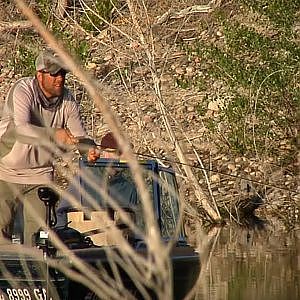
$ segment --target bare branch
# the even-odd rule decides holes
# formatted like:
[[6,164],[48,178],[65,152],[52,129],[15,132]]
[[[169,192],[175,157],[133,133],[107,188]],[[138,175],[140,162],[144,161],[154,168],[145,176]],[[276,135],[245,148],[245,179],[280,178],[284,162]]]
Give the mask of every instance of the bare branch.
[[63,18],[66,12],[66,8],[68,4],[68,0],[56,0],[56,7],[55,12],[58,16],[59,18]]
[[169,9],[168,11],[158,18],[155,24],[153,25],[159,25],[164,23],[171,19],[175,19],[182,18],[190,14],[201,13],[209,13],[211,10],[211,6],[209,5],[196,5],[180,10],[182,11],[177,12],[173,9]]
[[0,32],[9,31],[16,31],[21,29],[24,30],[29,29],[33,29],[32,23],[28,21],[22,21],[6,22],[0,21]]

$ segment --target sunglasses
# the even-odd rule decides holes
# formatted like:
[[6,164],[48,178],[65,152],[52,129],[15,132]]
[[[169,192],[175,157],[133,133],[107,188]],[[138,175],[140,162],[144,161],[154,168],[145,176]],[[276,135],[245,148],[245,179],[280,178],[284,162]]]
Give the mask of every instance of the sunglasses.
[[41,73],[49,74],[51,77],[56,77],[60,76],[65,77],[67,73],[65,70],[62,69],[57,72],[55,73],[54,74],[47,71],[41,71]]

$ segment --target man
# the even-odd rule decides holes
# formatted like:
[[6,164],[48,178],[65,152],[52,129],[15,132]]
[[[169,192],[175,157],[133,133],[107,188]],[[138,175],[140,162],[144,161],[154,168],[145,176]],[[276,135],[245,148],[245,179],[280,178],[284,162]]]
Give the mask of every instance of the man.
[[[0,123],[0,243],[6,243],[5,238],[11,238],[15,212],[19,201],[24,204],[24,244],[31,245],[32,234],[37,231],[40,226],[36,219],[37,214],[45,220],[45,205],[37,198],[37,188],[41,185],[48,185],[53,179],[53,161],[56,155],[62,152],[67,145],[77,145],[79,137],[86,137],[86,133],[82,125],[79,112],[79,107],[70,91],[65,86],[65,78],[67,71],[57,55],[52,50],[43,50],[36,60],[36,76],[19,79],[11,88],[7,96]],[[92,147],[88,152],[88,158],[94,161],[97,157],[97,152]]]
[[[99,191],[92,188],[91,178],[91,174],[87,174],[81,173],[80,176],[76,176],[67,190],[67,193],[60,203],[57,209],[57,228],[61,228],[67,226],[67,213],[75,209],[83,209],[95,210],[87,197],[91,197],[103,208],[107,208],[110,213],[109,204],[103,197]],[[111,198],[121,207],[125,209],[135,209],[138,201],[137,191],[134,183],[125,176],[123,172],[125,169],[108,166],[107,168],[92,168],[90,169],[96,173],[101,169],[101,174],[94,174],[95,178],[100,180],[96,183],[101,189],[105,189]],[[101,150],[100,154],[101,158],[112,160],[120,160],[122,157],[122,153],[114,137],[111,133],[107,133],[102,139],[100,145]],[[78,204],[76,208],[71,204],[69,200],[72,195]],[[80,171],[85,171],[85,168]]]

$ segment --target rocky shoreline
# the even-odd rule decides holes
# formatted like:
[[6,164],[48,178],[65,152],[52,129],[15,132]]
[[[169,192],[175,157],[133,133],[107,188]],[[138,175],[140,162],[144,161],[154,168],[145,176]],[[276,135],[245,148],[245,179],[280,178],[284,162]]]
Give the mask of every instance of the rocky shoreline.
[[[205,122],[209,118],[217,118],[222,108],[230,99],[223,85],[215,79],[208,88],[209,95],[192,86],[181,86],[205,74],[206,63],[188,53],[175,43],[179,40],[183,42],[199,38],[213,38],[214,43],[222,43],[224,38],[222,31],[212,25],[211,29],[204,30],[198,26],[199,15],[192,15],[187,23],[182,24],[182,31],[178,30],[179,19],[171,19],[168,25],[157,22],[152,18],[155,43],[154,69],[148,64],[147,47],[139,42],[136,35],[130,40],[125,34],[130,34],[134,26],[130,23],[131,17],[126,9],[122,16],[114,20],[115,31],[105,27],[96,37],[80,35],[80,39],[85,39],[91,45],[90,58],[83,67],[94,76],[99,85],[99,91],[109,103],[119,119],[123,129],[133,144],[135,152],[156,157],[161,163],[173,166],[177,173],[181,192],[185,201],[194,208],[199,217],[205,220],[205,216],[194,194],[194,187],[187,181],[181,165],[176,163],[178,159],[175,152],[175,148],[166,129],[160,107],[163,106],[172,130],[196,176],[203,191],[211,201],[215,201],[226,218],[239,223],[243,214],[239,209],[254,204],[256,215],[269,220],[274,216],[281,219],[287,227],[293,227],[299,220],[300,190],[299,178],[300,160],[295,157],[290,163],[282,163],[279,157],[264,156],[253,153],[249,156],[242,156],[234,153],[224,137],[220,134],[213,134]],[[75,96],[81,103],[82,116],[89,134],[97,140],[107,128],[101,114],[101,109],[96,107],[79,82],[70,73],[68,83]],[[1,62],[0,67],[0,103],[2,104],[10,86],[23,75],[15,73],[14,69]],[[158,98],[153,82],[153,72],[159,76],[161,99]],[[283,140],[277,143],[281,152],[290,151],[290,145]],[[156,15],[162,15],[166,8],[157,3]],[[200,113],[199,103],[206,106],[204,115]],[[202,20],[208,19],[207,15],[201,15]],[[0,51],[3,60],[6,55]],[[9,41],[13,43],[13,34]],[[255,202],[259,198],[259,205]]]
[[[252,202],[253,197],[258,196],[262,199],[256,214],[267,219],[274,214],[283,219],[287,226],[294,226],[299,220],[300,187],[299,178],[296,174],[297,165],[291,167],[295,169],[281,167],[275,159],[271,157],[263,160],[241,156],[232,157],[224,145],[209,141],[205,136],[206,129],[201,126],[201,120],[196,111],[193,98],[201,96],[196,93],[178,91],[172,95],[167,95],[169,89],[165,85],[162,90],[166,92],[165,98],[173,100],[168,104],[168,113],[177,138],[181,143],[184,149],[184,153],[198,178],[200,186],[210,199],[214,199],[223,214],[233,221],[242,222],[240,208]],[[113,110],[117,115],[125,131],[133,144],[136,152],[156,157],[165,165],[170,165],[176,170],[181,191],[185,200],[201,214],[201,209],[193,191],[193,187],[186,183],[181,164],[175,164],[178,160],[174,151],[174,147],[169,141],[156,106],[155,98],[152,91],[141,87],[135,90],[134,99],[128,99],[128,94],[119,87],[113,85],[109,87],[105,87],[102,91]],[[100,110],[92,102],[84,92],[81,86],[77,86],[73,93],[81,99],[81,107],[84,123],[90,135],[99,140],[106,129]],[[3,103],[8,89],[21,75],[15,75],[11,69],[1,69],[0,86],[1,103]],[[70,76],[70,86],[76,86],[74,79]]]

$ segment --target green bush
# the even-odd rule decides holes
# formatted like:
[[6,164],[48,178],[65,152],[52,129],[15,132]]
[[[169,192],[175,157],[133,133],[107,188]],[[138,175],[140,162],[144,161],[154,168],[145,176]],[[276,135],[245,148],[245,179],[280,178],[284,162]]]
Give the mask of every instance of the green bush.
[[83,9],[84,13],[81,14],[79,18],[79,23],[82,27],[82,28],[91,33],[96,32],[96,33],[105,25],[105,21],[103,20],[109,21],[113,7],[118,2],[115,0],[94,0],[89,6],[89,8],[85,7]]
[[[276,33],[272,35],[266,34],[262,31],[256,29],[255,24],[251,26],[242,23],[222,11],[216,11],[211,21],[213,25],[223,32],[224,39],[213,43],[209,39],[200,40],[192,45],[183,46],[188,55],[200,56],[200,61],[205,62],[205,73],[201,78],[201,86],[207,86],[207,103],[199,103],[199,112],[203,117],[204,107],[212,98],[210,87],[216,80],[231,98],[226,104],[218,115],[208,118],[204,118],[207,127],[217,134],[219,126],[212,126],[212,122],[218,124],[223,124],[222,128],[227,128],[221,134],[229,144],[232,150],[242,154],[283,154],[289,157],[296,151],[292,142],[295,138],[296,129],[299,123],[299,106],[300,102],[299,81],[300,48],[293,37],[292,25],[296,19],[300,6],[300,2],[270,0],[262,1],[239,0],[242,7],[235,8],[235,15],[254,11],[269,18],[258,18],[260,29],[264,20],[265,33],[270,26],[276,29]],[[280,140],[291,146],[289,151],[282,152],[279,146]],[[183,87],[196,86],[196,81],[184,82]]]
[[104,20],[109,21],[113,7],[117,2],[117,0],[112,1],[110,0],[102,0],[86,1],[80,5],[78,4],[74,11],[72,11],[71,18],[66,14],[64,22],[58,20],[53,12],[53,4],[46,0],[37,0],[35,10],[42,21],[51,31],[65,46],[69,51],[84,63],[90,54],[90,48],[85,35],[77,29],[71,26],[75,22],[90,34],[99,33],[99,29],[102,29],[105,24]]
[[300,4],[298,0],[293,1],[287,0],[288,1],[276,0],[268,0],[264,1],[258,0],[240,0],[241,3],[263,15],[265,15],[269,18],[270,22],[281,30],[283,29],[289,31],[297,18],[296,15],[300,8]]
[[37,54],[30,45],[24,46],[20,44],[20,45],[17,46],[17,55],[14,53],[11,54],[11,57],[8,57],[9,65],[14,68],[16,74],[17,73],[21,74],[24,76],[31,76],[34,74],[35,70],[35,59]]

